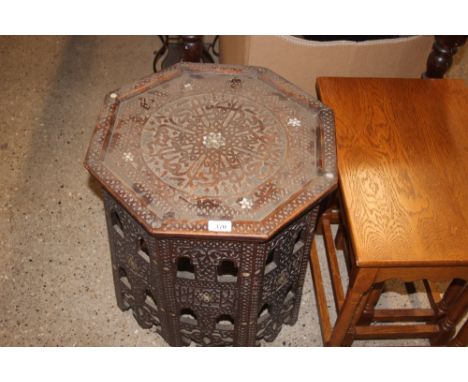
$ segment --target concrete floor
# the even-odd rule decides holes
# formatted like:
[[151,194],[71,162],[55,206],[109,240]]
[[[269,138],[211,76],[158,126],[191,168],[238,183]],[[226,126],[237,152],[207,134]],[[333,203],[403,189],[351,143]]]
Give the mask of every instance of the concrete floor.
[[[157,334],[139,327],[130,312],[122,313],[116,306],[112,281],[109,248],[99,187],[83,168],[82,161],[105,93],[150,73],[154,51],[160,43],[156,37],[0,37],[0,242],[0,346],[167,346]],[[307,275],[299,322],[293,327],[284,327],[279,337],[272,343],[262,343],[262,346],[322,346],[311,281]],[[420,293],[407,297],[401,285],[393,284],[385,295],[383,305],[419,305],[424,303]],[[397,345],[425,345],[425,340],[402,341],[357,341],[354,346]],[[466,66],[456,64],[451,75],[467,77]]]

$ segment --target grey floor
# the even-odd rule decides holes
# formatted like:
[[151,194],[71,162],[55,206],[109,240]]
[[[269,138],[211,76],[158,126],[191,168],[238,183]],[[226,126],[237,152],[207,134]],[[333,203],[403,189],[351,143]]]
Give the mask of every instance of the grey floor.
[[[160,46],[157,37],[0,37],[0,298],[0,346],[167,346],[158,335],[137,325],[130,312],[122,313],[116,306],[113,290],[109,250],[106,234],[102,202],[98,186],[87,174],[81,164],[105,93],[152,72],[153,51]],[[272,343],[262,343],[262,346],[322,346],[311,281],[307,275],[299,321],[292,327],[284,327],[279,337]],[[421,292],[407,297],[402,285],[392,284],[382,300],[382,305],[425,305]],[[357,341],[353,346],[408,345],[426,345],[426,340],[401,341]],[[459,64],[452,69],[451,76],[468,78],[466,66]]]

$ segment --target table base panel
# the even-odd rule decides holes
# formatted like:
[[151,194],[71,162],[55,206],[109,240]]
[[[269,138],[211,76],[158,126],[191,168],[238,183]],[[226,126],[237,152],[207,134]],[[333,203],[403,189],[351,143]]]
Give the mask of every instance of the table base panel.
[[237,240],[222,238],[156,237],[148,233],[108,192],[104,191],[105,208],[110,244],[115,291],[118,305],[122,310],[131,309],[139,325],[144,328],[154,328],[171,346],[184,346],[192,344],[206,346],[254,346],[261,339],[273,341],[280,331],[283,324],[293,325],[297,320],[310,247],[318,213],[318,207],[313,208],[283,229],[268,241]]

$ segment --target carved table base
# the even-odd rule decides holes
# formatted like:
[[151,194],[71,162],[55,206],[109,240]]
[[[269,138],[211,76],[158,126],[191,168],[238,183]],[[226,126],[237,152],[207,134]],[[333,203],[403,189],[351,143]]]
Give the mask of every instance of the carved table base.
[[278,334],[283,324],[293,325],[297,320],[301,296],[313,231],[317,220],[318,207],[313,208],[283,229],[268,241],[262,241],[208,238],[194,238],[174,236],[152,236],[108,193],[104,191],[105,208],[110,242],[115,289],[118,306],[123,310],[131,309],[140,326],[144,328],[154,328],[172,346],[195,344],[209,346],[233,345],[238,346],[254,346],[261,338],[271,342]]

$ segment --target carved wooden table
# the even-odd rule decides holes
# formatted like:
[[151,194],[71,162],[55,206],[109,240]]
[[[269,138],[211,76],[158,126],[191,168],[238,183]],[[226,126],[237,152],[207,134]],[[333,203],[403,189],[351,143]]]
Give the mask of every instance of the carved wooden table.
[[[345,295],[340,282],[334,254],[333,239],[325,232],[338,314],[334,327],[330,326],[316,253],[312,250],[311,257],[325,344],[331,345],[350,345],[354,339],[428,337],[434,345],[446,344],[453,335],[456,326],[468,309],[468,198],[468,90],[463,80],[439,80],[319,78],[318,89],[322,101],[334,109],[336,120],[337,156],[341,198],[341,227],[349,238],[348,247],[350,286]],[[383,282],[390,279],[398,279],[409,282],[424,279],[431,305],[428,309],[374,309],[382,291]],[[430,287],[430,281],[453,281],[442,299]],[[370,324],[396,321],[414,322],[412,325],[374,325]],[[455,342],[460,342],[467,335],[463,331]],[[334,217],[332,210],[323,229]]]
[[145,328],[154,327],[170,345],[255,345],[259,339],[274,340],[284,323],[292,325],[297,319],[310,246],[320,203],[336,186],[334,131],[331,111],[285,80],[263,68],[222,66],[186,63],[177,65],[108,94],[93,135],[84,165],[104,188],[104,199],[112,257],[113,274],[118,306],[123,310],[131,308],[139,324]]

